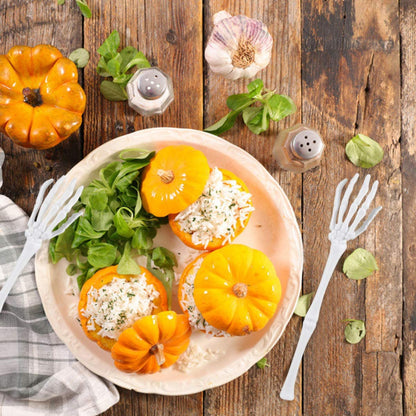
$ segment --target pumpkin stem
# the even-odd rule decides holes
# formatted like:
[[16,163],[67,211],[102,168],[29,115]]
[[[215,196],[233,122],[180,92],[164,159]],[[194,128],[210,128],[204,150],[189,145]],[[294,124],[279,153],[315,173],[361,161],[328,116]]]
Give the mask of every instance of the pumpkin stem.
[[22,93],[24,98],[24,102],[32,106],[33,107],[39,106],[43,103],[42,98],[40,94],[40,90],[38,89],[32,89],[28,87],[24,87],[26,88],[23,88]]
[[174,178],[174,174],[172,170],[168,170],[168,171],[162,169],[158,169],[157,174],[160,178],[163,183],[168,184],[172,182]]
[[160,366],[165,363],[165,357],[163,353],[164,347],[164,345],[162,344],[155,344],[150,348],[149,352],[154,355],[159,366]]
[[247,296],[248,288],[247,284],[240,282],[241,283],[236,283],[232,288],[233,293],[239,298],[243,298]]
[[232,60],[232,65],[235,67],[244,69],[251,65],[255,60],[255,49],[251,42],[245,39],[240,39],[237,49],[233,55]]

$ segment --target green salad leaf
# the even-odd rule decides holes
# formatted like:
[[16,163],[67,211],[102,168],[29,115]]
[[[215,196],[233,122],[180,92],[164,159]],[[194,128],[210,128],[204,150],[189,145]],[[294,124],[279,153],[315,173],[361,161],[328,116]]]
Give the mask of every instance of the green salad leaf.
[[100,85],[100,91],[105,98],[111,101],[123,101],[128,99],[125,87],[133,75],[129,70],[135,67],[138,69],[150,67],[150,65],[144,54],[132,46],[127,46],[119,52],[120,40],[119,32],[115,29],[104,41],[102,45],[97,50],[101,57],[97,66],[97,73],[102,77],[111,77],[112,80],[107,79],[102,81]]
[[345,150],[347,156],[352,163],[357,166],[365,168],[369,168],[373,167],[383,160],[384,152],[381,146],[375,141],[369,137],[362,134],[358,134],[351,139],[347,144]]
[[343,321],[348,323],[345,328],[344,333],[346,341],[351,344],[356,344],[362,340],[365,337],[366,331],[364,322],[361,320],[347,319]]
[[264,357],[263,358],[259,360],[256,364],[258,368],[263,369],[266,367],[270,367],[270,365],[267,361],[267,359],[268,358]]
[[270,120],[278,121],[291,114],[296,111],[296,106],[290,98],[284,95],[277,94],[273,91],[265,89],[262,79],[256,79],[247,86],[248,93],[230,95],[226,102],[231,111],[218,121],[204,130],[205,131],[217,135],[221,134],[233,127],[239,115],[242,115],[243,121],[252,132],[256,134],[260,134],[269,128]]
[[158,218],[146,212],[142,206],[140,194],[140,173],[153,157],[155,153],[140,149],[131,149],[121,152],[119,160],[109,163],[99,171],[98,178],[93,180],[84,189],[79,200],[74,209],[78,211],[83,209],[85,213],[62,234],[50,240],[49,248],[50,260],[54,264],[64,257],[71,263],[66,270],[70,276],[78,273],[77,280],[79,288],[99,269],[117,264],[119,274],[140,274],[140,268],[134,258],[140,255],[146,256],[149,270],[163,282],[170,300],[174,274],[173,269],[177,264],[175,255],[164,247],[153,247],[153,241],[159,227],[167,222],[167,218]]
[[363,279],[371,275],[374,271],[378,270],[378,266],[376,260],[372,254],[366,250],[361,248],[358,248],[345,259],[343,266],[343,271],[350,279],[359,280]]
[[83,68],[88,64],[90,56],[88,51],[86,49],[82,48],[78,48],[71,52],[69,56],[68,57],[70,60],[74,62],[78,69],[79,68]]
[[312,301],[312,299],[314,294],[312,291],[311,293],[300,296],[298,300],[297,304],[293,313],[301,317],[305,317],[308,310]]

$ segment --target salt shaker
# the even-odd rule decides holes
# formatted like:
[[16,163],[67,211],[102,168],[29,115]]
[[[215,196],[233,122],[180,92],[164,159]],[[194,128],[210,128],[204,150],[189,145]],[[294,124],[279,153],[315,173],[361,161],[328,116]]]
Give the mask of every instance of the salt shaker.
[[157,114],[161,114],[168,106],[172,101],[174,97],[172,81],[170,77],[157,67],[150,68],[143,68],[137,71],[128,83],[126,87],[128,98],[128,102],[129,106],[142,115],[147,116]]
[[273,153],[274,157],[278,163],[283,169],[299,173],[304,172],[319,165],[324,149],[324,143],[319,133],[315,130],[301,124],[298,124],[279,133],[274,144]]

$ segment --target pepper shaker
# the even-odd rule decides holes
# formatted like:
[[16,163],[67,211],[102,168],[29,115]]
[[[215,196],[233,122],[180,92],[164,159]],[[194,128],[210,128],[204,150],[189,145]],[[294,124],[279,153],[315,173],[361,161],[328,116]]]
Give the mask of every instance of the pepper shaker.
[[161,114],[168,106],[172,101],[174,97],[172,81],[170,77],[157,67],[150,68],[143,68],[137,71],[128,83],[126,87],[128,98],[128,102],[129,106],[142,115],[147,116],[157,114]]
[[301,124],[298,124],[279,133],[274,144],[273,153],[274,157],[282,169],[300,173],[309,170],[319,165],[324,149],[324,143],[319,133],[315,130]]

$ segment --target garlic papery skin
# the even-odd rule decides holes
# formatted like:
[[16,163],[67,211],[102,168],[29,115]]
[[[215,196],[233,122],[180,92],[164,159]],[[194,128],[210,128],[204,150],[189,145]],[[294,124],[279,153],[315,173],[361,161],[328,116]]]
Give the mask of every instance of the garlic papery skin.
[[273,40],[266,26],[263,22],[242,15],[232,16],[227,11],[220,11],[213,16],[214,28],[210,36],[205,52],[205,57],[212,71],[220,74],[229,79],[235,80],[241,78],[250,78],[255,76],[257,72],[266,67],[270,62]]

